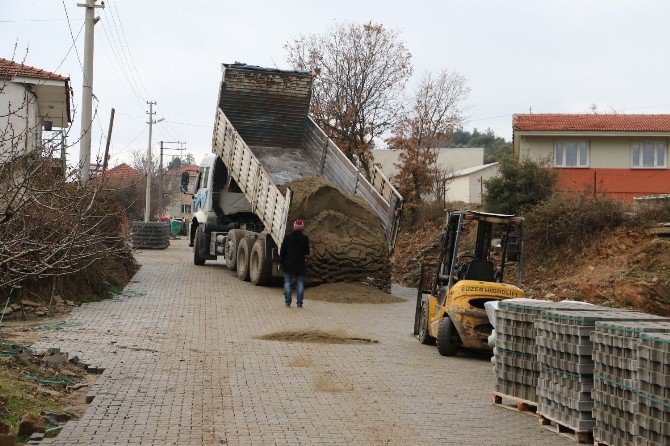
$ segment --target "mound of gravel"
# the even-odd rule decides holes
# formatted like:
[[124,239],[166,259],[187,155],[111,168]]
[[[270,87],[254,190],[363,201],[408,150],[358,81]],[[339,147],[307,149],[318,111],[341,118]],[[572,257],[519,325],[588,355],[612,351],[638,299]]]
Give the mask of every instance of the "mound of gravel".
[[386,238],[379,218],[363,199],[346,194],[322,178],[316,177],[306,177],[284,184],[293,191],[289,213],[289,224],[298,218],[305,221],[304,233],[310,238],[311,255],[307,258],[307,282],[351,282],[368,284],[383,290],[390,290],[390,262]]

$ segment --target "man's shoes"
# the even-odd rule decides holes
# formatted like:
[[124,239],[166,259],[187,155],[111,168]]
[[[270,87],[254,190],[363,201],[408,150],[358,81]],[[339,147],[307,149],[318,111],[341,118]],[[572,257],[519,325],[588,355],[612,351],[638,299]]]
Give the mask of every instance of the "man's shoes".
[[189,246],[190,247],[194,247],[194,244],[193,243],[189,243],[188,247]]
[[303,304],[301,303],[302,304],[297,304],[298,309],[299,308],[303,308]]
[[287,307],[290,307],[292,305],[289,303],[285,303],[286,308]]

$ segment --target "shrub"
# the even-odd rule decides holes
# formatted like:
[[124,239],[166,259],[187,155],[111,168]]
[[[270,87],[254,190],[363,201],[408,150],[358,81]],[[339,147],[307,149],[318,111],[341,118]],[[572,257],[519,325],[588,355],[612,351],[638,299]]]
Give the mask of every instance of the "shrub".
[[666,222],[670,222],[670,199],[665,200],[644,202],[636,203],[630,218],[630,224],[634,225],[651,226],[657,223]]
[[526,223],[525,237],[530,250],[537,251],[559,248],[573,248],[580,249],[592,241],[594,237],[606,230],[618,227],[625,223],[629,206],[623,202],[601,195],[555,193],[547,200],[525,211]]
[[500,163],[499,174],[484,182],[485,188],[482,198],[485,210],[491,212],[510,214],[514,214],[527,207],[538,204],[551,196],[556,179],[556,174],[545,165],[526,158],[520,160],[515,157],[506,157]]

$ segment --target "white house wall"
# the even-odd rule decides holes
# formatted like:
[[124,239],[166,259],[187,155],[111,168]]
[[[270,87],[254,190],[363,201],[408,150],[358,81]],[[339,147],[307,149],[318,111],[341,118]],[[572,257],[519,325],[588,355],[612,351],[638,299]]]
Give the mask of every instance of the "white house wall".
[[[438,157],[436,161],[437,166],[442,170],[446,172],[452,172],[472,167],[478,166],[483,164],[484,156],[484,148],[444,148],[438,149]],[[375,162],[379,164],[384,175],[390,178],[396,175],[398,170],[394,164],[398,162],[400,151],[390,150],[372,150],[372,154]]]
[[447,186],[446,197],[447,202],[463,202],[470,203],[470,188],[471,188],[469,176],[463,176],[454,179],[449,182]]
[[550,136],[518,135],[521,156],[527,156],[534,160],[554,162],[554,141],[580,140],[589,142],[589,168],[631,169],[631,143],[637,141],[663,141],[667,145],[669,141],[667,137],[603,136]]
[[0,93],[0,161],[9,158],[11,153],[22,154],[31,152],[35,147],[35,143],[41,136],[41,127],[37,117],[38,106],[35,96],[21,84],[11,82],[5,84]]

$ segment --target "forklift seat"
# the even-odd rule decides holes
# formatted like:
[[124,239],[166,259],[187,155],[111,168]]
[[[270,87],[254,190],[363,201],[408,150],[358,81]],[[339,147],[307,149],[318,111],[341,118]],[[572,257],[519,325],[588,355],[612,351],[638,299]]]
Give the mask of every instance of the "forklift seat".
[[484,260],[479,260],[475,259],[470,262],[467,271],[465,272],[464,279],[467,280],[476,280],[490,282],[494,282],[495,278],[494,265],[492,261]]

